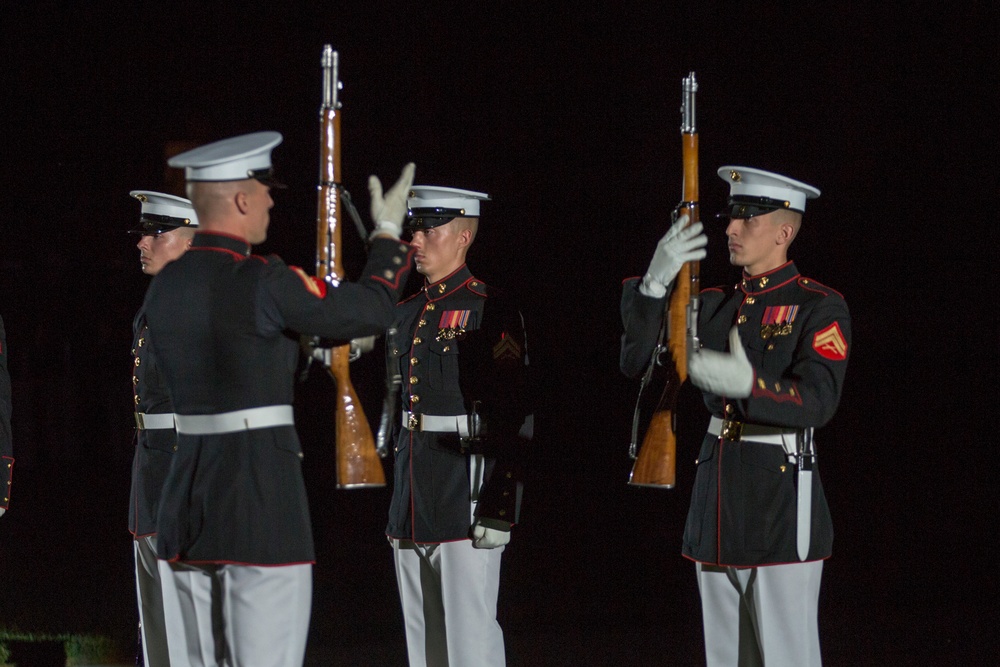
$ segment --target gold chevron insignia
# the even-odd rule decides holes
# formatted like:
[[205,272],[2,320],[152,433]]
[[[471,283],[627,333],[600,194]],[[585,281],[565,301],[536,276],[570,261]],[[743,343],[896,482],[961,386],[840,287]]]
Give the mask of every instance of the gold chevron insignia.
[[518,360],[521,356],[521,350],[520,346],[514,338],[505,333],[501,335],[501,339],[493,348],[493,358],[496,360]]
[[813,346],[817,353],[828,359],[835,360],[844,360],[847,356],[848,347],[845,339],[837,323],[833,322],[832,324],[815,334],[813,342]]

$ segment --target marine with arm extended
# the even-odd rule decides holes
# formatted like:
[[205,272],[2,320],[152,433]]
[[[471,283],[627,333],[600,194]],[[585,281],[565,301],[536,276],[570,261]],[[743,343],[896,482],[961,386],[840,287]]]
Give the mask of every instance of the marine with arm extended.
[[293,388],[299,350],[296,332],[340,340],[380,333],[388,326],[410,267],[411,248],[398,239],[414,167],[408,164],[398,182],[384,196],[378,183],[378,207],[393,209],[382,217],[397,226],[382,226],[372,237],[370,256],[359,280],[328,282],[285,264],[279,257],[252,255],[251,246],[265,241],[270,219],[272,177],[271,150],[283,140],[278,132],[260,132],[214,142],[172,158],[170,165],[185,168],[188,190],[201,226],[187,254],[163,268],[146,293],[145,310],[153,346],[176,413],[177,447],[159,506],[157,551],[161,576],[174,579],[177,594],[165,602],[172,664],[247,664],[302,665],[311,610],[314,551],[309,511],[302,473],[302,453],[293,418]]

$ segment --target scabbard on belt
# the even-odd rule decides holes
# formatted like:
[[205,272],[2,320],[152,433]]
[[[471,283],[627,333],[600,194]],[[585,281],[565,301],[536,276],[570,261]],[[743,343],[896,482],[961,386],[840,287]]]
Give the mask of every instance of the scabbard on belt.
[[807,559],[811,542],[812,494],[812,480],[814,457],[812,446],[812,429],[793,429],[745,423],[713,416],[708,427],[709,433],[733,442],[744,441],[781,446],[790,460],[795,464],[796,474],[796,544],[798,556],[801,562]]

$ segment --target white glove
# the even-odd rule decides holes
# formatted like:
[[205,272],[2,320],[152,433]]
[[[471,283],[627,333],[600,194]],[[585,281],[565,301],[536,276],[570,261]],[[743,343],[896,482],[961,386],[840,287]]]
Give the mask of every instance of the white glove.
[[482,525],[477,522],[473,527],[472,534],[472,543],[474,548],[483,549],[491,549],[506,545],[510,540],[510,531],[503,531],[487,527]]
[[402,231],[402,225],[407,213],[407,199],[414,179],[415,163],[408,163],[403,169],[398,181],[383,195],[382,183],[376,175],[370,175],[368,185],[371,198],[370,213],[375,226],[372,235],[381,234],[390,236],[398,239]]
[[5,508],[0,508],[0,516],[1,518],[4,514],[6,510]]
[[745,398],[751,394],[754,374],[742,345],[737,327],[733,326],[729,335],[730,353],[723,353],[705,349],[694,351],[688,358],[688,374],[693,384],[703,390],[716,395],[731,398]]
[[668,286],[673,282],[683,265],[688,262],[703,259],[706,255],[707,236],[702,232],[703,226],[699,221],[689,227],[685,227],[689,219],[687,214],[680,216],[658,243],[649,267],[639,288],[642,294],[656,298],[663,298]]

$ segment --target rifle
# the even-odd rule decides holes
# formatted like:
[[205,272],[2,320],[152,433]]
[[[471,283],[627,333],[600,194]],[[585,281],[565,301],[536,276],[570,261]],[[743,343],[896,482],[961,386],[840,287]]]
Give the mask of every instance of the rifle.
[[[666,382],[637,457],[635,452],[636,444],[637,422],[633,425],[633,438],[629,454],[635,461],[629,480],[629,485],[670,488],[675,485],[676,461],[676,421],[675,406],[680,387],[687,378],[687,348],[698,349],[697,326],[700,286],[699,262],[693,261],[685,264],[676,278],[674,289],[668,301],[656,348],[642,381],[643,389],[651,378],[656,367],[666,367]],[[695,114],[695,96],[697,89],[695,73],[691,72],[682,82],[682,125],[683,199],[673,211],[672,222],[685,212],[689,217],[689,226],[699,220],[698,185],[698,139]]]
[[[340,121],[338,93],[342,86],[338,78],[338,55],[328,43],[322,53],[323,97],[320,112],[320,173],[318,190],[317,243],[316,276],[333,284],[341,281],[344,275],[341,240],[341,160]],[[324,364],[336,382],[336,430],[337,488],[385,487],[385,477],[381,462],[376,454],[371,429],[350,379],[348,368],[351,356],[351,346],[346,344],[321,351]]]

